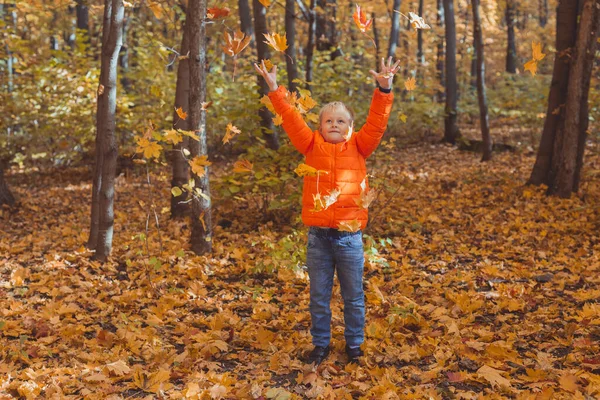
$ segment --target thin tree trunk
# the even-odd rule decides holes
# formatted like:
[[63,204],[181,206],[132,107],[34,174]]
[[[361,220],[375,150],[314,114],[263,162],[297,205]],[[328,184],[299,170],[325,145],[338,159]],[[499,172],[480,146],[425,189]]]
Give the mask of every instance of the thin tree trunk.
[[[400,32],[400,14],[394,11],[400,11],[401,4],[401,0],[394,0],[393,4],[392,17],[391,28],[388,47],[387,58],[391,57],[395,57],[396,50],[398,45]],[[377,64],[380,60],[376,60]]]
[[[417,64],[420,69],[423,65],[424,65],[425,61],[423,49],[423,31],[422,29],[418,29],[417,34]],[[424,9],[424,0],[419,0],[419,16],[423,17]]]
[[290,92],[295,92],[297,89],[297,84],[295,81],[298,77],[297,64],[292,60],[296,60],[296,38],[295,33],[296,29],[295,24],[295,0],[286,0],[285,19],[285,28],[288,46],[286,50],[287,57],[286,58],[286,65],[288,80],[288,85]]
[[[189,181],[189,165],[187,159],[182,151],[189,146],[188,140],[188,136],[184,136],[183,142],[176,144],[171,158],[172,164],[172,174],[171,187],[181,187]],[[181,58],[178,63],[177,78],[175,100],[175,110],[179,108],[189,114],[190,81],[189,58]],[[190,208],[187,199],[187,193],[183,192],[181,195],[176,197],[171,194],[171,202],[170,206],[171,218],[180,218],[188,214]],[[190,122],[191,118],[189,116],[186,120],[180,119],[176,111],[173,114],[173,129],[178,129],[187,131],[191,130]],[[189,24],[184,21],[184,28],[182,33],[181,52],[182,55],[187,55],[190,50],[189,41]]]
[[312,92],[313,70],[313,56],[316,43],[316,0],[311,0],[310,3],[309,13],[308,40],[306,50],[306,89]]
[[375,70],[379,69],[380,49],[379,42],[380,44],[378,29],[376,23],[376,17],[375,12],[372,12],[371,16],[373,29],[374,40],[376,48],[375,50],[376,54],[375,61]]
[[552,80],[548,100],[546,117],[536,159],[528,184],[538,185],[545,184],[549,186],[553,178],[551,173],[552,159],[557,131],[563,120],[562,116],[564,109],[568,84],[570,52],[576,41],[578,6],[577,1],[560,1],[557,11],[556,47],[556,54],[554,62]]
[[[107,26],[107,19],[104,20],[103,37],[105,37],[104,28],[108,33],[102,45],[101,71],[107,71],[102,75],[105,79],[101,84],[98,100],[98,111],[102,110],[105,114],[98,113],[98,120],[102,119],[104,123],[98,124],[98,134],[103,136],[102,147],[95,151],[102,151],[101,184],[99,192],[98,233],[94,258],[102,262],[106,261],[112,249],[114,222],[114,208],[115,176],[118,152],[115,130],[116,122],[115,115],[116,111],[118,60],[118,56],[122,42],[122,28],[124,13],[124,7],[123,0],[105,0],[105,8],[109,8],[109,21]],[[101,109],[100,103],[105,103]]]
[[[250,7],[248,0],[238,0],[238,6],[240,21],[240,29],[246,36],[251,37],[253,34],[252,19]],[[262,40],[260,37],[256,40]]]
[[[256,47],[258,60],[265,60],[270,58],[270,54],[268,46],[265,42],[265,36],[263,35],[268,34],[266,16],[266,8],[257,0],[253,0],[254,28],[256,36]],[[279,149],[279,144],[278,135],[274,128],[273,122],[270,113],[266,107],[262,107],[259,111],[259,115],[261,119],[261,128],[267,142],[267,146],[272,149]],[[256,76],[259,84],[259,92],[261,96],[267,95],[270,90],[265,80],[259,75]]]
[[482,34],[481,20],[479,12],[479,0],[472,0],[472,4],[474,24],[474,44],[476,52],[477,72],[477,88],[480,113],[480,118],[483,147],[482,161],[487,161],[492,159],[492,142],[489,127],[489,122],[485,83],[485,72],[484,49]]
[[515,6],[513,2],[515,0],[507,0],[505,13],[505,17],[507,26],[507,45],[506,68],[506,72],[512,73],[516,73],[517,64],[516,49],[514,26],[514,22]]
[[460,135],[457,123],[457,112],[458,90],[456,63],[456,30],[454,16],[453,0],[443,0],[446,20],[446,65],[446,100],[444,141],[455,145],[457,139]]
[[4,173],[7,168],[7,163],[0,159],[0,209],[3,205],[7,205],[14,208],[15,203],[15,199],[7,183],[6,184]]
[[86,0],[77,0],[76,11],[77,21],[76,25],[77,29],[84,30],[89,37],[89,11],[88,6]]
[[538,6],[539,15],[538,13],[539,24],[541,27],[545,27],[547,23],[548,17],[548,0],[538,0]]
[[[14,11],[13,11],[16,6],[12,3],[7,4],[0,4],[0,16],[5,23],[5,29],[8,30],[12,28],[16,27],[16,15]],[[11,50],[8,45],[7,40],[5,43],[5,48],[7,60],[7,92],[12,93],[14,89],[14,74],[13,59]]]
[[[190,149],[191,157],[207,156],[206,125],[206,114],[201,105],[205,100],[206,96],[206,27],[205,23],[207,4],[207,0],[188,0],[188,10],[190,55],[189,62],[190,83],[189,102],[190,112],[189,116],[191,128],[198,136],[199,140],[190,140]],[[209,168],[204,166],[205,172],[201,178],[194,173],[195,187],[201,189],[202,195],[194,194],[191,209],[191,234],[190,241],[192,251],[197,254],[204,254],[212,252],[212,232],[211,201],[209,183]]]
[[582,168],[578,165],[579,145],[584,146],[586,140],[581,140],[581,134],[585,135],[585,130],[581,131],[584,126],[587,130],[587,104],[593,61],[600,22],[600,0],[585,0],[580,18],[575,50],[572,58],[568,85],[564,127],[561,133],[562,138],[556,160],[557,168],[555,181],[549,188],[549,194],[556,194],[563,198],[568,198],[578,185],[579,178],[576,174]]
[[119,64],[121,68],[121,83],[126,93],[131,89],[131,81],[128,76],[129,68],[129,52],[128,33],[131,19],[128,15],[124,17],[123,28],[123,45],[119,57]]
[[[437,70],[439,77],[441,87],[445,86],[445,45],[444,34],[440,34],[442,35],[438,35],[437,54],[437,60],[436,64]],[[437,23],[440,30],[445,29],[445,24],[444,9],[442,0],[437,0]],[[442,103],[445,99],[445,94],[443,90],[437,90],[437,101]]]

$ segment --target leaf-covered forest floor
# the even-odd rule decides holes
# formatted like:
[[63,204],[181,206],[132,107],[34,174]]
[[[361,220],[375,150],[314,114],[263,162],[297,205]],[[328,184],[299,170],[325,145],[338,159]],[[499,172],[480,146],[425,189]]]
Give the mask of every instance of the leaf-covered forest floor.
[[[345,363],[340,287],[334,287],[332,355],[315,371],[301,361],[310,347],[307,277],[303,270],[285,262],[287,252],[302,254],[307,229],[292,229],[288,223],[259,223],[250,202],[215,203],[214,255],[200,258],[186,251],[188,234],[185,222],[171,221],[160,211],[169,205],[168,170],[161,177],[152,174],[153,188],[149,192],[144,172],[117,179],[116,230],[112,262],[102,265],[92,262],[83,247],[88,233],[90,185],[89,173],[68,172],[62,175],[33,173],[10,177],[11,186],[22,202],[19,212],[2,211],[0,225],[0,398],[78,398],[101,399],[142,398],[202,398],[454,399],[501,398],[524,399],[588,399],[600,397],[600,278],[599,241],[600,160],[596,147],[590,146],[580,195],[568,200],[545,197],[543,188],[524,186],[536,156],[530,151],[496,153],[492,162],[480,164],[479,155],[438,144],[425,144],[395,149],[382,146],[370,166],[374,183],[379,179],[381,196],[371,207],[373,222],[367,229],[365,279],[367,301],[366,354],[360,366]],[[160,240],[151,214],[147,243],[141,239],[152,200],[160,218]],[[232,165],[216,164],[213,174]],[[275,270],[257,267],[275,263]]]

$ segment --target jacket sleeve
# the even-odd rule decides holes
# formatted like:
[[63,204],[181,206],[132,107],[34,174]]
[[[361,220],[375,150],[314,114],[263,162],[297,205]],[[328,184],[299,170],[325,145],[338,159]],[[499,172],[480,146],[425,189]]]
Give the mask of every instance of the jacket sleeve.
[[283,118],[283,127],[295,148],[302,154],[306,154],[313,143],[315,134],[306,123],[296,108],[290,105],[286,98],[287,94],[286,88],[280,85],[277,90],[273,91],[268,94],[275,110]]
[[366,122],[356,135],[357,146],[360,153],[366,158],[371,155],[379,144],[387,127],[387,123],[390,115],[394,96],[393,92],[389,93],[384,93],[375,88]]

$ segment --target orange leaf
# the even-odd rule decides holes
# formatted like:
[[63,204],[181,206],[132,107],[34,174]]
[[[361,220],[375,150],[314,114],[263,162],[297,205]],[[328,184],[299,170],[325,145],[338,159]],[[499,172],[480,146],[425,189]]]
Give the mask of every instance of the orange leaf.
[[358,4],[356,4],[356,10],[354,14],[353,13],[353,18],[356,24],[360,31],[364,33],[369,28],[372,23],[372,19],[367,19],[365,13],[363,12]]
[[180,119],[181,118],[182,120],[186,120],[186,119],[188,115],[186,111],[185,113],[182,109],[182,107],[180,107],[176,109],[176,112]]
[[562,389],[569,392],[575,393],[579,388],[577,382],[577,377],[569,373],[565,373],[559,378],[559,382]]
[[413,77],[411,77],[406,80],[404,84],[407,91],[411,91],[415,89],[416,87],[416,79]]
[[535,76],[537,72],[537,61],[533,59],[524,64],[524,68],[526,71],[530,71],[533,76]]
[[298,175],[302,177],[305,176],[316,176],[317,174],[317,169],[306,164],[302,163],[293,171]]
[[246,36],[245,34],[238,30],[239,31],[235,32],[233,37],[226,31],[225,36],[226,45],[222,47],[226,54],[230,55],[234,57],[236,56],[247,47],[250,42],[250,36]]
[[267,34],[269,33],[265,34],[264,35],[267,40],[267,41],[263,42],[271,46],[274,50],[278,51],[283,52],[288,48],[286,35],[281,36],[277,33],[273,34]]
[[235,136],[241,132],[238,128],[229,123],[227,127],[226,133],[222,140],[223,144],[229,143],[231,139]]
[[202,110],[206,110],[212,105],[212,101],[208,102],[202,102],[201,104],[201,108]]
[[206,167],[210,166],[212,163],[207,160],[208,156],[204,155],[202,156],[198,156],[193,159],[194,160],[189,161],[189,164],[194,174],[195,173],[198,177],[202,177],[205,175],[206,171]]
[[207,17],[210,19],[216,19],[229,16],[230,10],[228,7],[220,8],[217,7],[207,8]]
[[157,19],[160,19],[162,17],[163,11],[160,5],[161,4],[159,4],[155,2],[150,2],[149,1],[148,6],[152,11],[154,15]]
[[271,4],[271,0],[259,0],[260,3],[266,8],[268,8]]
[[252,172],[253,167],[252,163],[245,159],[242,159],[235,162],[233,171],[236,172],[242,173],[247,172]]
[[164,132],[164,139],[169,142],[170,142],[174,145],[175,145],[183,141],[183,138],[181,134],[176,131],[178,130],[172,129]]
[[537,42],[532,42],[532,54],[533,60],[538,61],[542,60],[546,55],[542,53],[542,45],[540,42],[536,43]]
[[354,219],[355,220],[341,222],[338,226],[338,230],[341,231],[356,232],[361,229],[361,224],[358,220]]

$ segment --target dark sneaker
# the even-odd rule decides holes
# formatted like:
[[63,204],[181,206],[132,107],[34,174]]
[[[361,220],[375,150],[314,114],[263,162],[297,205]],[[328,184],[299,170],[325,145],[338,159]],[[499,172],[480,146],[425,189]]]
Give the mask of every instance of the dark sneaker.
[[360,359],[364,354],[360,347],[352,347],[346,346],[345,349],[346,353],[348,357],[348,362],[351,363],[358,363]]
[[323,362],[328,355],[330,351],[330,347],[328,346],[324,347],[320,346],[315,346],[314,348],[309,354],[307,358],[307,363],[314,363],[316,367],[317,366]]

